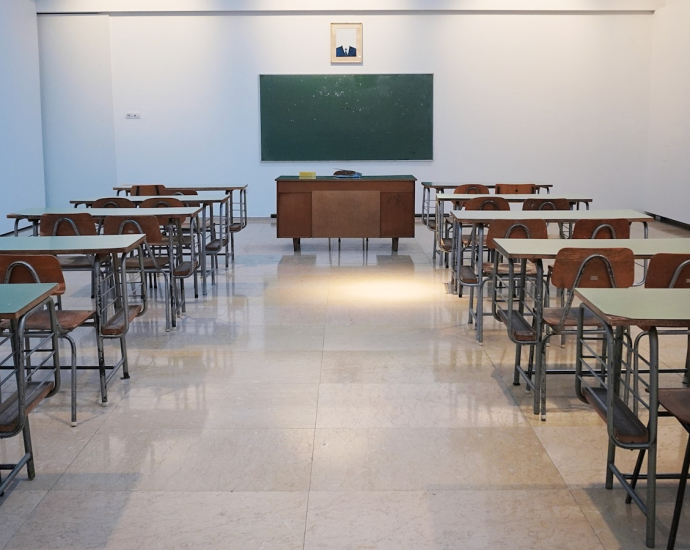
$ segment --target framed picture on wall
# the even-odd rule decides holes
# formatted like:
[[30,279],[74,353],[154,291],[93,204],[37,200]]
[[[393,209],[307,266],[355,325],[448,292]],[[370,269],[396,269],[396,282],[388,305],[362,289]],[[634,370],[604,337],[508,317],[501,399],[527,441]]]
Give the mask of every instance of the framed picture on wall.
[[331,63],[362,63],[362,57],[363,53],[362,48],[362,23],[331,23]]

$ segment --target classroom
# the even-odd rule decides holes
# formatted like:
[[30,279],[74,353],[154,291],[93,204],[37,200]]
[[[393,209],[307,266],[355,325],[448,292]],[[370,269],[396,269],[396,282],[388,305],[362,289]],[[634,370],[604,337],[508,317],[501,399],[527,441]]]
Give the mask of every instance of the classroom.
[[[254,0],[5,0],[0,5],[0,306],[0,485],[0,541],[0,548],[412,548],[633,548],[690,546],[690,507],[681,505],[689,458],[690,196],[690,0]],[[428,94],[413,89],[383,107],[424,97],[430,135],[419,138],[420,122],[397,125],[385,146],[423,140],[423,154],[358,151],[356,141],[373,144],[376,120],[332,126],[336,152],[289,149],[290,134],[277,140],[279,157],[267,151],[267,127],[286,109],[270,112],[264,83],[281,78],[368,83],[393,76],[430,86]],[[32,273],[25,265],[38,256],[56,264],[65,285]],[[40,399],[23,409],[24,389],[42,384],[24,372],[33,368],[45,379]],[[56,366],[40,369],[27,352],[33,344]],[[294,140],[309,120],[291,121]],[[75,327],[56,329],[72,310]],[[39,309],[48,326],[31,327]],[[4,310],[25,295],[24,309]],[[338,171],[356,171],[360,177],[332,177]],[[6,420],[17,404],[19,425]],[[23,454],[29,465],[13,469]]]

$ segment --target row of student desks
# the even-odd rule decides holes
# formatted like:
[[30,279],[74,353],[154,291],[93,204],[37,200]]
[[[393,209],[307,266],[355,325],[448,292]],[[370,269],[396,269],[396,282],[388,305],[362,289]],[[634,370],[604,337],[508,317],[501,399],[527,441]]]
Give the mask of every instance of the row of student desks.
[[[568,374],[573,377],[577,396],[592,406],[605,420],[609,437],[609,449],[605,473],[606,488],[612,488],[615,477],[646,516],[646,545],[654,547],[656,514],[656,480],[660,478],[679,478],[680,474],[660,474],[656,473],[657,421],[659,413],[659,372],[663,370],[659,357],[658,333],[680,335],[687,343],[690,323],[690,265],[681,273],[684,288],[644,288],[648,261],[659,253],[690,255],[690,238],[648,238],[649,215],[629,209],[591,210],[589,198],[576,194],[548,194],[549,198],[565,198],[571,203],[571,210],[474,210],[452,209],[446,216],[443,204],[459,204],[478,195],[455,195],[442,192],[459,184],[426,184],[423,205],[424,222],[437,232],[452,226],[451,275],[450,289],[461,296],[469,289],[470,322],[475,324],[477,341],[482,342],[485,314],[505,323],[507,335],[516,345],[515,384],[525,381],[533,394],[535,414],[546,420],[546,374]],[[600,249],[629,249],[637,265],[637,279],[627,288],[575,288],[572,331],[576,338],[576,356],[574,369],[546,369],[546,344],[555,345],[557,332],[545,332],[544,316],[548,308],[562,299],[548,287],[546,275],[561,250],[578,248],[583,256],[595,257]],[[631,224],[641,224],[644,238],[619,239],[515,238],[498,238],[491,242],[491,250],[487,250],[486,234],[495,220],[529,220],[540,219],[548,223],[570,226],[581,219],[625,220]],[[621,473],[614,461],[617,447],[646,452],[646,472]],[[510,202],[519,203],[535,195],[501,195]],[[521,365],[522,346],[532,349],[528,366]],[[626,421],[640,432],[634,437],[624,434]],[[491,296],[491,312],[484,312],[484,299]],[[688,365],[676,365],[670,372],[684,373]],[[597,330],[589,331],[586,319],[595,319]],[[430,206],[431,192],[436,191],[434,212]],[[637,479],[643,479],[643,491],[638,488]],[[640,327],[642,331],[629,331],[628,327]],[[487,261],[492,263],[492,269],[485,271]],[[528,264],[535,266],[531,278]]]
[[[127,366],[125,335],[133,318],[145,313],[151,291],[147,289],[145,273],[149,273],[151,250],[144,234],[104,234],[39,237],[39,222],[45,213],[68,217],[75,213],[88,213],[100,227],[108,217],[136,220],[146,216],[157,221],[156,226],[169,229],[158,245],[164,261],[156,272],[166,275],[165,293],[166,331],[175,326],[177,313],[184,310],[184,288],[182,278],[193,275],[196,283],[197,270],[201,273],[203,294],[207,294],[208,254],[215,238],[226,246],[226,265],[229,256],[225,237],[246,227],[246,210],[234,215],[230,203],[233,191],[246,192],[246,186],[224,188],[192,195],[173,195],[186,206],[180,207],[132,208],[89,208],[97,199],[76,199],[71,202],[75,207],[53,208],[32,208],[8,214],[8,218],[15,220],[15,237],[0,238],[0,255],[36,256],[41,255],[75,258],[84,257],[88,259],[86,267],[92,274],[92,298],[95,305],[92,325],[96,328],[99,351],[98,366],[79,365],[78,368],[98,368],[102,377],[101,387],[102,401],[107,402],[107,383],[121,367],[126,378]],[[112,365],[107,365],[101,349],[103,337],[120,339],[121,358]],[[33,236],[18,236],[21,222],[30,222]],[[162,196],[147,197],[129,196],[130,200],[137,206],[145,200],[170,198]],[[73,388],[72,421],[76,425],[76,388]],[[19,289],[21,285],[0,285],[5,293]],[[185,263],[191,266],[189,274],[179,267]],[[194,260],[194,250],[199,251],[198,262]],[[215,246],[214,254],[221,252],[221,246]],[[180,284],[180,293],[175,287],[177,278]],[[211,274],[214,280],[214,266],[211,262]],[[110,374],[104,378],[105,369],[110,369]],[[243,198],[241,202],[244,210],[247,206]],[[182,221],[186,224],[186,230],[182,232]],[[175,239],[166,236],[178,235]],[[172,257],[181,260],[173,262]]]

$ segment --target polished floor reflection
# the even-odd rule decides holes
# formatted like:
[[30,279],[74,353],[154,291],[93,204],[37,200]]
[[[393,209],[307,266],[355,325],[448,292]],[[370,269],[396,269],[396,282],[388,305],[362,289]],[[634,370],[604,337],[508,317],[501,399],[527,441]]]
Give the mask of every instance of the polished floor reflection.
[[[272,221],[254,220],[236,239],[238,256],[229,270],[221,269],[207,297],[189,300],[187,312],[174,332],[166,333],[160,295],[144,318],[136,320],[128,337],[131,379],[112,383],[109,407],[98,405],[98,379],[92,372],[79,373],[79,426],[70,428],[68,390],[45,402],[31,416],[37,467],[37,479],[28,481],[24,472],[0,502],[0,549],[164,548],[289,549],[644,548],[644,517],[634,505],[625,505],[622,491],[603,489],[607,431],[598,416],[575,398],[571,377],[549,380],[548,421],[542,423],[531,412],[531,396],[512,384],[513,347],[500,324],[487,321],[484,346],[478,345],[467,321],[467,300],[446,294],[447,271],[431,263],[432,234],[418,223],[416,239],[402,239],[396,254],[387,239],[370,240],[367,252],[358,238],[329,243],[325,239],[303,240],[301,255],[293,253],[291,240],[276,240]],[[660,420],[659,470],[679,470],[686,438],[673,419]],[[666,545],[677,482],[660,482],[657,546]],[[89,303],[88,279],[69,276],[67,304]],[[662,343],[661,361],[675,365],[683,361],[685,341],[666,338]],[[78,333],[81,360],[87,362],[96,354],[90,332]],[[686,507],[676,548],[690,547],[690,509]],[[0,463],[19,453],[20,438],[0,441]],[[573,347],[549,349],[550,363],[573,361]],[[654,223],[651,236],[690,236],[688,232]],[[621,451],[621,458],[633,464],[634,454]],[[680,377],[672,375],[665,384],[680,385]]]

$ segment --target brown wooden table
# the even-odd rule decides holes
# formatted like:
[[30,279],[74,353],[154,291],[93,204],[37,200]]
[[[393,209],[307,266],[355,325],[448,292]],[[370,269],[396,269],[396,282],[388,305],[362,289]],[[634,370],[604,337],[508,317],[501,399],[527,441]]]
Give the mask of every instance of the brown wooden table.
[[392,238],[393,250],[397,250],[399,237],[415,237],[414,195],[416,178],[410,175],[398,176],[367,176],[356,178],[318,177],[314,179],[301,179],[296,176],[280,176],[277,180],[277,238],[292,238],[295,252],[300,250],[300,239],[309,237],[326,238]]

